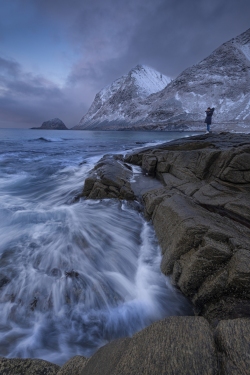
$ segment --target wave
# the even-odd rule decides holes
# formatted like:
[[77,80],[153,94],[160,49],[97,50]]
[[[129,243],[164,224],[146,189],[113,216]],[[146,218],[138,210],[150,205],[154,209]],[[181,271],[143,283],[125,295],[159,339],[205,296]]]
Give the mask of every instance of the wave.
[[[2,313],[0,319],[0,356],[7,352],[9,357],[39,357],[60,364],[76,354],[89,356],[101,346],[113,339],[132,335],[154,321],[162,318],[167,315],[183,315],[186,310],[185,303],[180,295],[173,290],[167,278],[160,273],[160,251],[151,225],[144,221],[143,217],[126,202],[96,201],[82,201],[71,206],[62,205],[46,209],[37,207],[4,211],[3,230],[0,234],[0,304]],[[49,334],[49,346],[47,342]]]
[[54,138],[44,137],[40,137],[38,138],[29,140],[29,142],[61,142],[65,140],[62,138]]
[[[151,224],[145,221],[136,203],[107,200],[73,200],[82,190],[86,178],[93,167],[105,153],[124,154],[136,148],[146,147],[151,143],[155,145],[154,136],[135,138],[123,133],[101,133],[80,133],[79,138],[69,139],[61,138],[59,134],[35,133],[31,131],[11,133],[13,142],[0,147],[3,159],[0,163],[0,299],[0,356],[41,358],[60,364],[77,354],[90,356],[101,346],[114,339],[132,335],[154,321],[169,315],[189,315],[187,303],[171,286],[169,280],[160,273],[161,253]],[[141,173],[140,167],[133,166],[134,175]]]

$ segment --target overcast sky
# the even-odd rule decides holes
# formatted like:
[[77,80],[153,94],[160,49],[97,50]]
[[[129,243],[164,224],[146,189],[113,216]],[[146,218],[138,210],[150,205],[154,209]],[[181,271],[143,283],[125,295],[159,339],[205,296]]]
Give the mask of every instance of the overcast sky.
[[129,71],[138,64],[145,64],[170,77],[174,78],[186,68],[202,60],[223,43],[247,30],[250,26],[250,0],[90,0],[0,0],[0,127],[23,127],[40,126],[42,122],[58,116],[69,127],[76,125],[88,109],[98,91]]

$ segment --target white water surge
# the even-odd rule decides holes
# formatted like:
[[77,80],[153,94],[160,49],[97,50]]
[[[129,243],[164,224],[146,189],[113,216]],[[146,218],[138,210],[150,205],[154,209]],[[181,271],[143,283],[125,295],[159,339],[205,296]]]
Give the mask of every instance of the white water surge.
[[[62,162],[62,157],[69,149],[60,145],[61,153],[56,160],[48,162],[49,150],[39,156],[30,150],[27,154],[19,156],[20,169],[14,162],[13,149],[1,156],[0,225],[0,355],[8,357],[29,357],[42,358],[60,364],[76,354],[90,356],[101,346],[116,338],[131,335],[156,320],[166,316],[184,314],[187,310],[187,304],[183,297],[172,288],[167,278],[160,273],[161,254],[151,224],[145,221],[137,203],[120,202],[115,200],[92,201],[83,199],[73,204],[74,193],[82,188],[84,180],[97,157],[86,157],[84,165]],[[74,158],[79,153],[75,150]]]

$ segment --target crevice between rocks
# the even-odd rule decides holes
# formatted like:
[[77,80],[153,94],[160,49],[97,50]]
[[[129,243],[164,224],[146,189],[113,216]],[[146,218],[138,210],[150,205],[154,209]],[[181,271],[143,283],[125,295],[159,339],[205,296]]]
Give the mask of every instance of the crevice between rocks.
[[226,217],[250,229],[250,220],[247,219],[243,217],[238,214],[226,209],[226,208],[220,206],[216,206],[212,205],[199,203],[200,206],[205,209],[211,212],[216,213],[223,217]]

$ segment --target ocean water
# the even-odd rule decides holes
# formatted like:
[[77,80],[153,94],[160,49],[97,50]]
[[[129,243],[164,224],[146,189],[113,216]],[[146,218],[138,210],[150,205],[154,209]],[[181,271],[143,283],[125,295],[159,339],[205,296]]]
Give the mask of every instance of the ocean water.
[[85,178],[98,160],[106,153],[125,153],[133,149],[191,135],[191,133],[58,131],[11,129],[0,129],[0,338],[0,356],[41,358],[61,365],[74,355],[91,356],[99,347],[116,338],[130,336],[155,321],[169,315],[183,315],[190,312],[187,302],[171,285],[167,277],[160,273],[161,252],[151,224],[144,219],[139,204],[107,199],[94,201],[82,199],[76,203],[73,198],[82,190]]

